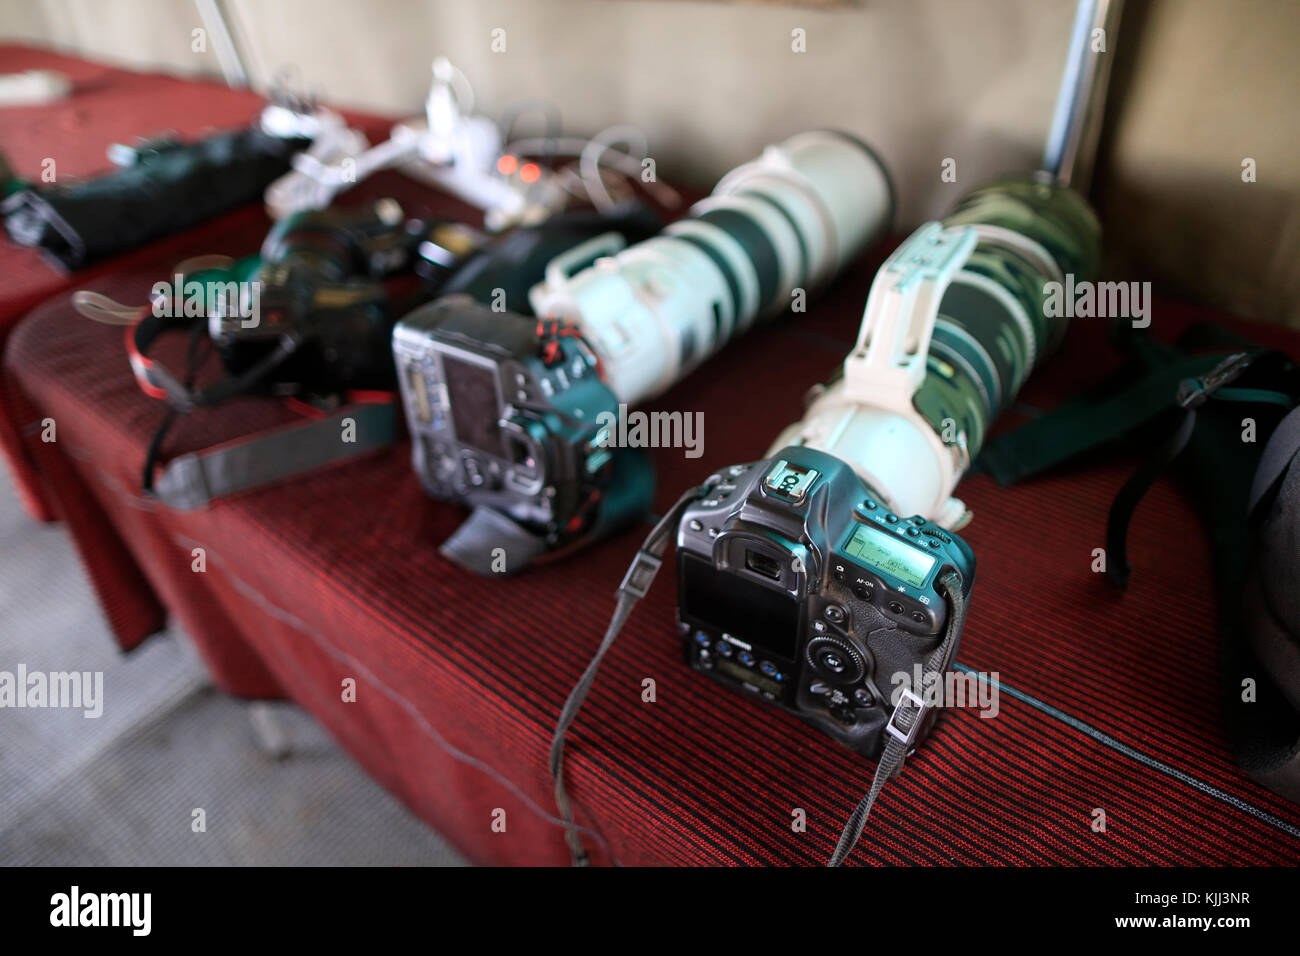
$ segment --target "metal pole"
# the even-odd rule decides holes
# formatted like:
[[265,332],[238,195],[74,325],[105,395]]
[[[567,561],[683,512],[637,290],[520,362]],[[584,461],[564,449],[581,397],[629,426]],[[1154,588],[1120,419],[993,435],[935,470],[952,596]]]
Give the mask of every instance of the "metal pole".
[[1043,159],[1043,168],[1058,180],[1082,193],[1086,193],[1094,167],[1117,31],[1124,0],[1078,0],[1064,71]]
[[248,76],[240,53],[227,24],[223,0],[195,0],[196,6],[202,21],[211,39],[213,50],[217,58],[227,85],[233,88],[243,88],[249,86]]

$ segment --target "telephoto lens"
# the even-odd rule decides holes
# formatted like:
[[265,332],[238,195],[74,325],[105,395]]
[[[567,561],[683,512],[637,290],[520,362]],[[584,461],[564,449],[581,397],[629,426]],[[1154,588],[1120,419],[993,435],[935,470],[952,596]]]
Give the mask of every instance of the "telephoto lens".
[[[897,266],[924,256],[940,236],[974,238],[959,267],[945,276],[932,327],[911,330],[900,355],[879,356],[883,343],[872,338],[893,335],[901,317],[881,314],[873,319],[871,300],[857,347],[845,362],[842,374],[820,389],[802,420],[784,430],[768,451],[770,457],[791,444],[823,450],[849,463],[868,486],[897,514],[919,514],[947,528],[960,527],[969,515],[951,492],[982,446],[992,419],[1012,402],[1032,370],[1061,343],[1068,321],[1045,307],[1052,283],[1091,280],[1098,266],[1101,228],[1092,210],[1077,193],[1041,174],[1006,177],[971,192],[942,223],[924,227],[908,241],[917,248],[890,258]],[[872,290],[873,300],[883,303],[890,283],[915,281],[895,278],[888,262]],[[909,382],[895,379],[895,367],[913,361],[917,379]],[[901,316],[902,323],[924,324],[924,317]],[[925,355],[906,354],[920,346]]]
[[529,298],[537,315],[557,318],[577,328],[600,358],[604,379],[621,402],[633,405],[661,393],[757,320],[788,309],[797,296],[815,293],[887,229],[894,213],[892,187],[882,164],[866,144],[839,132],[815,131],[795,135],[723,177],[710,196],[694,206],[690,215],[668,226],[661,235],[624,249],[619,241],[595,241],[555,260]]

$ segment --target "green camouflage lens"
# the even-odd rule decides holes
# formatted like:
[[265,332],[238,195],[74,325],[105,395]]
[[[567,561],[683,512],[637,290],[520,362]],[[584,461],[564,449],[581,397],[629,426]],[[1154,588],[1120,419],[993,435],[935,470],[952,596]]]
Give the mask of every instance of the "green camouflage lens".
[[944,222],[945,227],[973,226],[981,233],[973,254],[944,294],[927,364],[927,378],[913,403],[947,442],[963,431],[972,459],[978,454],[991,419],[1011,402],[1037,363],[1058,346],[1065,333],[1066,319],[1045,315],[1046,284],[1073,274],[1075,281],[1092,280],[1100,259],[1100,226],[1092,210],[1077,193],[1040,175],[1001,178],[967,195]]

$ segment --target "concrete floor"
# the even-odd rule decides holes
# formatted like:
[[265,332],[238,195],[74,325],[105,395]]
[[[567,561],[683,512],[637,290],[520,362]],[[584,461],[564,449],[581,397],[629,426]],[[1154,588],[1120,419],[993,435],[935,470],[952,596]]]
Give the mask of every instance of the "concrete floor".
[[[80,709],[0,707],[0,865],[343,865],[352,864],[463,865],[465,861],[443,840],[370,779],[307,714],[290,703],[248,705],[215,691],[185,636],[174,631],[155,637],[129,656],[118,653],[65,530],[57,525],[34,525],[20,509],[7,472],[0,468],[0,671],[103,671],[105,705],[100,718],[86,718]],[[196,833],[195,810],[202,810],[204,830]]]

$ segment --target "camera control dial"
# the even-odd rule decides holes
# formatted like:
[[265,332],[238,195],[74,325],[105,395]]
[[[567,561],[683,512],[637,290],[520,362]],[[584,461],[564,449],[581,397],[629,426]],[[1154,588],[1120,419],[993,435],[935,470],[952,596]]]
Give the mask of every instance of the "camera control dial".
[[848,640],[838,637],[820,636],[809,641],[805,652],[808,664],[818,673],[827,678],[839,682],[857,683],[863,677],[866,671],[865,663],[861,654]]

